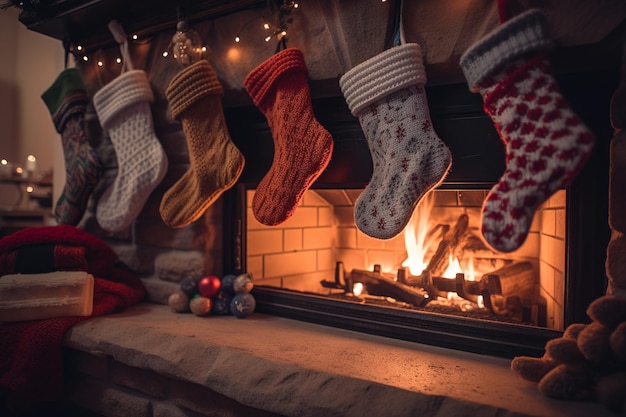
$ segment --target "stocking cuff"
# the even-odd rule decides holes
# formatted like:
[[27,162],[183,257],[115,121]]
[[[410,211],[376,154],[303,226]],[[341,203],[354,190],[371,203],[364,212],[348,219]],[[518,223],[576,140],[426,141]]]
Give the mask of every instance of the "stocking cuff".
[[143,70],[132,70],[123,73],[98,91],[94,96],[94,106],[97,114],[103,127],[116,115],[128,107],[136,103],[146,101],[153,102],[153,94],[148,80],[146,74]]
[[70,68],[62,71],[53,83],[41,96],[51,115],[53,115],[60,107],[66,95],[70,92],[80,90],[85,91],[85,86],[77,68]]
[[290,73],[297,72],[303,73],[305,77],[309,75],[301,50],[294,48],[288,48],[270,57],[250,72],[244,81],[244,85],[254,103],[257,107],[261,105],[265,98],[272,89],[273,85],[283,76]]
[[223,95],[224,91],[223,88],[210,64],[205,60],[201,60],[182,70],[172,78],[165,92],[168,101],[170,105],[173,117],[177,118],[188,108],[201,99],[209,95]]
[[391,48],[356,66],[343,75],[339,82],[342,91],[352,115],[357,116],[365,108],[372,103],[386,96],[409,86],[417,84],[424,85],[426,81],[426,74],[423,64],[420,46],[415,43],[410,43]]
[[531,9],[508,21],[479,41],[467,50],[460,59],[460,63],[471,90],[476,91],[480,83],[505,65],[528,53],[550,49],[553,45],[552,40],[547,37],[545,29],[545,19],[542,13],[536,9]]

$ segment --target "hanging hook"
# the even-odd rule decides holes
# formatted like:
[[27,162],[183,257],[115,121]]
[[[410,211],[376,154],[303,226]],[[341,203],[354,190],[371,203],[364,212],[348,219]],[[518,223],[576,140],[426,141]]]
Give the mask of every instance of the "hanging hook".
[[280,6],[277,19],[277,25],[276,29],[275,34],[278,40],[277,47],[276,45],[275,53],[279,52],[280,50],[287,49],[287,28],[289,23],[290,25],[293,21],[293,17],[290,16],[294,10],[298,8],[298,3],[292,0],[284,0],[282,5]]
[[71,51],[71,45],[67,37],[63,37],[62,43],[64,50],[64,69],[68,69],[68,65],[69,55]]

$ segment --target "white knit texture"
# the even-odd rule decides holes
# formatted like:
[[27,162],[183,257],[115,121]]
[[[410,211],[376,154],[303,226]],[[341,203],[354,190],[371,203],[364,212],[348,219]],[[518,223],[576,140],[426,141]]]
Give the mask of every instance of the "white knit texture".
[[539,10],[531,9],[508,21],[470,47],[461,57],[460,64],[471,91],[477,91],[478,84],[506,64],[528,53],[550,49],[554,43],[545,35],[545,19]]
[[122,112],[128,107],[139,102],[153,102],[153,94],[146,73],[142,70],[134,70],[123,73],[98,91],[94,96],[94,107],[98,115],[101,124],[104,128],[108,128],[112,118],[114,118],[118,112]]
[[96,218],[102,228],[111,232],[120,231],[128,227],[138,216],[149,196],[166,174],[168,165],[167,158],[155,134],[149,102],[153,93],[146,94],[146,77],[137,74],[137,70],[125,73],[99,91],[99,104],[96,109],[98,115],[107,129],[117,156],[118,171],[112,185],[108,187],[99,199],[96,210]]
[[391,48],[351,69],[340,80],[340,87],[352,114],[356,116],[367,106],[385,96],[411,85],[424,85],[426,81],[426,75],[422,60],[421,50],[418,44],[412,43]]

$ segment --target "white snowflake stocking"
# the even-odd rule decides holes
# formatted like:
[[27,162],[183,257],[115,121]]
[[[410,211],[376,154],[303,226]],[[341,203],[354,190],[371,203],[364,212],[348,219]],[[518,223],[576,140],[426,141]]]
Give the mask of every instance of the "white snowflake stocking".
[[508,21],[474,45],[461,58],[461,64],[471,90],[482,94],[485,112],[491,117],[500,136],[506,147],[506,168],[500,180],[491,190],[484,202],[482,210],[482,233],[487,242],[498,251],[510,252],[519,248],[526,239],[536,209],[556,191],[566,186],[572,181],[591,153],[596,138],[572,110],[561,94],[545,51],[553,45],[545,35],[544,18],[538,10],[530,10]]
[[120,231],[129,226],[137,217],[151,193],[165,176],[168,165],[167,158],[158,139],[155,135],[150,105],[153,100],[153,94],[145,72],[141,70],[131,70],[123,73],[97,92],[94,97],[94,106],[103,128],[107,129],[117,156],[118,172],[111,186],[106,189],[100,198],[96,210],[96,218],[101,227],[108,231]]
[[355,204],[355,221],[359,230],[371,237],[389,240],[399,234],[409,221],[414,209],[424,196],[444,179],[451,165],[451,152],[433,129],[424,87],[426,75],[422,61],[421,49],[418,44],[405,44],[391,48],[351,69],[340,80],[341,89],[352,114],[358,118],[368,143],[373,162],[373,176]]

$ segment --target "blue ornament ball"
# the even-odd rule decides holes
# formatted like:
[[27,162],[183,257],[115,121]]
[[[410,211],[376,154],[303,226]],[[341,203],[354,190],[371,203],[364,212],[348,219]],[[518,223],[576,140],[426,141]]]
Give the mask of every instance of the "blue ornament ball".
[[230,310],[232,314],[238,318],[244,318],[248,316],[254,312],[256,306],[256,302],[254,297],[249,293],[237,293],[233,298],[230,304]]
[[180,289],[190,297],[198,293],[198,284],[199,278],[189,275],[183,278],[180,282]]
[[230,294],[222,290],[216,296],[212,298],[212,302],[211,313],[218,315],[226,315],[231,314],[230,310],[230,306],[233,296]]
[[237,276],[233,274],[227,274],[221,279],[222,283],[221,288],[226,291],[232,295],[236,294],[235,293],[233,286],[235,280]]

